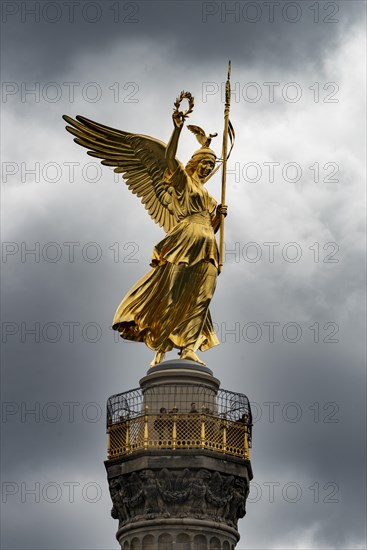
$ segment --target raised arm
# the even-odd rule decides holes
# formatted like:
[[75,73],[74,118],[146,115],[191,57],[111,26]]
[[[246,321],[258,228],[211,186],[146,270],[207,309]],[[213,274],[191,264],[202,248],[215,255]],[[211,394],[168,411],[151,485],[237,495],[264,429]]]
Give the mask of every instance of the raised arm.
[[181,113],[175,111],[172,116],[174,124],[174,129],[171,136],[166,149],[166,158],[169,170],[171,174],[175,171],[178,166],[176,159],[176,155],[178,144],[179,137],[184,123],[184,119]]

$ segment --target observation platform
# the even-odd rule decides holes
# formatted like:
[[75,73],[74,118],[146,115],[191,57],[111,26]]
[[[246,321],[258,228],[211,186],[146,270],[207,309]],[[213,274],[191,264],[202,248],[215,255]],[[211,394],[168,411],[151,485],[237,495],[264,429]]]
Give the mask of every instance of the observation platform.
[[189,361],[167,361],[150,369],[147,375],[140,381],[141,387],[111,396],[107,401],[108,460],[144,450],[160,450],[203,449],[250,460],[250,452],[252,437],[252,418],[250,404],[246,395],[219,388],[219,381],[214,378],[210,369]]
[[140,387],[111,396],[107,403],[108,458],[105,463],[112,502],[111,516],[119,521],[116,537],[122,550],[171,550],[175,548],[185,550],[234,550],[239,539],[238,522],[246,513],[246,502],[253,476],[250,459],[252,435],[252,418],[250,404],[246,395],[220,388],[220,382],[209,368],[192,361],[178,359],[161,363],[150,369],[140,381]]

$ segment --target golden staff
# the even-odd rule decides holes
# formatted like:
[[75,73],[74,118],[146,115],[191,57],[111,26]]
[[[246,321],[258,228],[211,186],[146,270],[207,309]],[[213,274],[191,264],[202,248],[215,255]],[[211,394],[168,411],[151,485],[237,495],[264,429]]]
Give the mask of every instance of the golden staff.
[[[222,154],[222,181],[221,200],[221,204],[225,206],[226,182],[226,171],[228,155],[227,157],[229,127],[232,128],[229,122],[230,100],[231,92],[230,81],[231,63],[229,60],[228,67],[228,74],[226,83],[225,96],[224,123]],[[224,246],[224,222],[225,216],[221,213],[220,228],[219,262],[219,273],[221,272],[223,264]]]

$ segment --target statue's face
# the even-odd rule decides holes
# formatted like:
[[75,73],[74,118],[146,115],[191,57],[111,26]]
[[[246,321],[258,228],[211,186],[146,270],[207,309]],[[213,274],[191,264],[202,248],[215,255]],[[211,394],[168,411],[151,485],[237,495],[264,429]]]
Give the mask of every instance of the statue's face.
[[204,157],[198,164],[196,170],[197,175],[202,179],[206,178],[211,173],[214,168],[215,164],[213,157],[209,156],[208,157]]

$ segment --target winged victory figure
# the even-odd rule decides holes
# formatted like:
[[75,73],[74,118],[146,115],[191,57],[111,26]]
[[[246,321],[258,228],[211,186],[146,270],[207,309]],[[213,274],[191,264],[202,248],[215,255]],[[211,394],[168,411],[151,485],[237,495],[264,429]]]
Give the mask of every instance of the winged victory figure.
[[[112,325],[124,339],[143,342],[156,353],[151,366],[158,364],[164,359],[165,353],[175,348],[179,349],[181,358],[204,364],[196,354],[197,349],[204,351],[220,343],[213,328],[209,305],[214,293],[218,274],[218,249],[214,233],[219,229],[221,218],[227,214],[227,207],[218,205],[205,188],[205,184],[214,168],[216,160],[216,153],[206,145],[208,139],[203,131],[202,147],[194,153],[185,167],[176,157],[179,138],[186,118],[193,108],[193,97],[187,92],[182,92],[176,102],[172,117],[174,128],[168,144],[149,136],[129,133],[108,127],[78,115],[76,120],[64,115],[64,119],[69,125],[65,128],[73,135],[76,143],[87,148],[89,155],[102,159],[102,164],[114,168],[114,172],[121,173],[131,191],[140,198],[151,218],[163,228],[167,235],[153,248],[150,271],[137,282],[126,295],[118,307]],[[189,102],[189,109],[185,112],[179,111],[180,102],[186,98]]]

